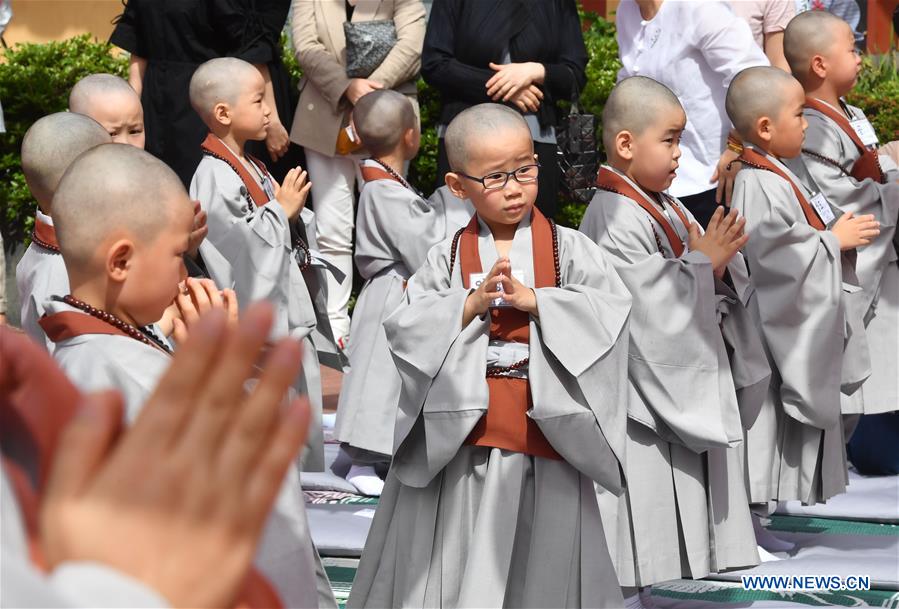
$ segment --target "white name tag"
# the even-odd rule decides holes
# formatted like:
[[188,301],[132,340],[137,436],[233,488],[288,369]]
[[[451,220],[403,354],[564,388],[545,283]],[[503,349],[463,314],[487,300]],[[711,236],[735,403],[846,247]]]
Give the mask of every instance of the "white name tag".
[[275,198],[275,194],[272,181],[267,175],[262,177],[261,181],[263,189],[266,194],[270,200]]
[[878,137],[870,121],[866,118],[858,118],[850,121],[850,124],[857,135],[864,145],[868,147],[878,145]]
[[[487,273],[471,273],[469,276],[469,286],[473,289],[477,289],[487,277]],[[506,307],[511,306],[501,297],[495,299],[490,303],[490,307]],[[513,269],[511,275],[520,282],[524,283],[525,279],[524,272],[519,269]],[[498,283],[497,287],[498,291],[502,291],[502,285]]]
[[836,218],[833,211],[826,199],[822,193],[818,193],[812,197],[809,202],[813,207],[824,224],[827,225]]

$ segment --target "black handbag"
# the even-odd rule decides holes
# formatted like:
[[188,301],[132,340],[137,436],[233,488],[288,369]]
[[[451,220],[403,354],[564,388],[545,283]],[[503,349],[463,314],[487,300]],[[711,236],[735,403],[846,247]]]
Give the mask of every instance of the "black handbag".
[[596,118],[593,114],[581,112],[579,105],[579,92],[575,83],[570,112],[562,118],[556,130],[558,165],[560,170],[562,194],[569,200],[585,204],[589,203],[596,189],[596,177],[600,162],[596,139]]
[[346,73],[349,78],[368,78],[380,65],[390,52],[397,42],[395,25],[393,20],[377,20],[379,21],[343,22],[346,45]]

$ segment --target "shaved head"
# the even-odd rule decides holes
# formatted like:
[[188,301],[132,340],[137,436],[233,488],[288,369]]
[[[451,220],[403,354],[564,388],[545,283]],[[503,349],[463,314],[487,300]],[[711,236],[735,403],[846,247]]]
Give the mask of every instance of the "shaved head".
[[683,113],[683,108],[675,94],[664,85],[648,77],[634,76],[623,80],[614,87],[603,109],[602,118],[604,146],[607,152],[614,149],[616,136],[623,131],[627,131],[635,135],[639,135],[662,116],[665,111],[675,109]]
[[772,118],[777,117],[783,109],[789,97],[790,92],[796,87],[801,87],[796,79],[781,69],[768,66],[759,66],[745,69],[737,74],[732,81],[727,92],[725,105],[727,113],[737,132],[745,139],[753,139],[757,119],[766,116]]
[[78,81],[69,94],[68,107],[71,112],[89,115],[97,97],[107,97],[115,95],[124,95],[135,99],[140,102],[139,97],[132,87],[123,79],[111,74],[100,73],[87,76]]
[[63,112],[45,116],[34,123],[25,134],[22,144],[21,161],[24,174],[30,190],[44,212],[49,212],[52,198],[64,173],[77,157],[91,148],[111,141],[110,136],[101,125],[89,117],[77,113]]
[[844,20],[825,10],[810,10],[799,14],[790,21],[784,33],[784,53],[792,73],[801,83],[805,83],[810,69],[812,58],[816,55],[826,54],[837,39],[836,35],[840,29],[851,27]]
[[445,135],[445,146],[451,171],[459,171],[464,170],[469,160],[471,146],[477,137],[495,137],[499,131],[520,130],[530,136],[530,130],[525,120],[520,113],[507,106],[491,103],[484,103],[468,108],[457,115],[448,125]]
[[132,238],[147,242],[152,241],[169,224],[177,205],[190,206],[189,198],[178,176],[164,163],[143,150],[124,144],[105,144],[86,152],[73,163],[63,177],[53,201],[54,219],[61,251],[67,266],[82,268],[90,262],[97,247],[112,234],[125,230]]
[[243,60],[231,57],[224,57],[210,60],[199,66],[191,78],[189,90],[191,105],[204,121],[208,120],[217,104],[224,103],[231,105],[235,104],[240,94],[245,90],[247,81],[251,77],[261,78],[259,71],[251,64]]
[[382,156],[394,151],[408,130],[416,128],[416,119],[412,103],[406,96],[391,89],[380,89],[367,94],[360,98],[353,109],[353,122],[365,148],[374,156]]

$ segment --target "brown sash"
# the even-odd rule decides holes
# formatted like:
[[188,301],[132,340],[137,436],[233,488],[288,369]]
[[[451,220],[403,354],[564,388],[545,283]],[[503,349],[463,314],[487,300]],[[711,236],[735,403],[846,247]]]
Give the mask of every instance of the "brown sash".
[[[601,167],[597,176],[597,186],[601,189],[619,194],[632,200],[648,213],[655,221],[661,225],[676,257],[680,257],[684,251],[684,243],[670,222],[660,210],[648,200],[646,196],[635,188],[618,174],[605,167]],[[682,222],[685,228],[689,228],[690,222],[678,205],[672,202],[671,206]]]
[[[58,313],[44,315],[39,319],[38,323],[52,342],[57,343],[64,340],[84,335],[106,335],[123,336],[134,340],[134,338],[115,326],[88,314],[76,311],[63,311]],[[149,345],[169,355],[172,354],[156,345],[151,339]]]
[[35,216],[34,227],[32,233],[32,241],[42,248],[54,253],[60,253],[59,245],[56,235],[55,227],[43,221]]
[[[487,376],[489,398],[487,413],[478,422],[466,440],[466,444],[498,448],[558,460],[562,459],[546,439],[536,422],[526,415],[532,404],[528,379],[500,376]],[[553,227],[541,212],[534,207],[531,228],[532,234],[535,288],[557,286],[557,244]],[[526,312],[508,307],[490,308],[490,338],[510,342],[528,343],[530,315]],[[458,242],[460,265],[464,287],[469,288],[469,274],[482,272],[478,243],[479,223],[476,214],[461,234]]]
[[[246,188],[254,204],[258,207],[264,206],[270,199],[263,189],[242,163],[226,145],[217,137],[210,132],[201,146],[204,152],[227,163],[238,175]],[[248,154],[247,158],[261,170],[263,174],[271,179],[267,169],[263,163]]]
[[375,167],[362,165],[360,169],[364,182],[369,182],[379,180],[385,180],[383,179],[392,180],[401,183],[401,182],[388,172],[379,167]]
[[805,107],[816,110],[831,119],[853,142],[860,156],[853,165],[850,175],[857,180],[871,179],[882,184],[886,183],[886,178],[880,165],[877,151],[865,146],[851,125],[850,121],[842,114],[824,102],[813,98],[806,98]]
[[779,176],[788,182],[792,188],[798,200],[808,224],[818,230],[825,230],[826,227],[797,184],[782,170],[772,162],[764,155],[759,153],[753,149],[746,147],[739,158],[745,168],[747,166],[769,171]]
[[[77,412],[82,395],[60,370],[46,352],[21,333],[6,327],[0,327],[0,436],[2,440],[4,470],[9,477],[25,526],[32,564],[41,571],[47,571],[47,566],[41,551],[41,541],[39,525],[39,509],[60,435]],[[241,608],[269,608],[278,609],[284,605],[274,588],[260,573],[253,569],[244,581],[235,606]]]

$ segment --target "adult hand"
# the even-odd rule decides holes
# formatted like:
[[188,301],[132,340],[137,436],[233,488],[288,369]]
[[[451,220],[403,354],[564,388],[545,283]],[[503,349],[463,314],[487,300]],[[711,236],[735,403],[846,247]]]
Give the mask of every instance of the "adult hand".
[[735,152],[729,149],[725,149],[720,158],[715,171],[709,182],[712,183],[717,182],[716,193],[716,203],[730,206],[735,177],[742,164],[738,161],[739,155]]
[[382,84],[372,80],[360,78],[353,78],[350,82],[344,94],[351,104],[355,105],[361,97],[375,90],[384,89]]
[[289,135],[284,126],[279,122],[271,122],[268,127],[265,143],[268,152],[273,161],[277,161],[287,153],[290,144]]
[[545,69],[542,64],[534,62],[520,63],[498,64],[491,62],[488,66],[496,72],[486,83],[487,95],[495,101],[507,101],[516,93],[532,84],[542,84],[545,77]]
[[89,396],[62,435],[54,460],[40,514],[43,551],[50,569],[66,561],[91,561],[110,566],[152,587],[176,607],[230,607],[247,577],[262,529],[285,476],[306,436],[310,415],[305,397],[282,408],[283,397],[299,371],[302,347],[292,339],[280,341],[269,354],[262,377],[250,393],[243,388],[272,326],[272,306],[262,302],[248,308],[237,328],[228,328],[224,312],[214,311],[201,320],[188,342],[184,344],[131,428],[117,440],[122,414],[122,398],[112,392]]
[[523,112],[536,112],[539,108],[544,96],[543,92],[539,88],[534,85],[530,85],[509,98],[509,102],[513,103]]

